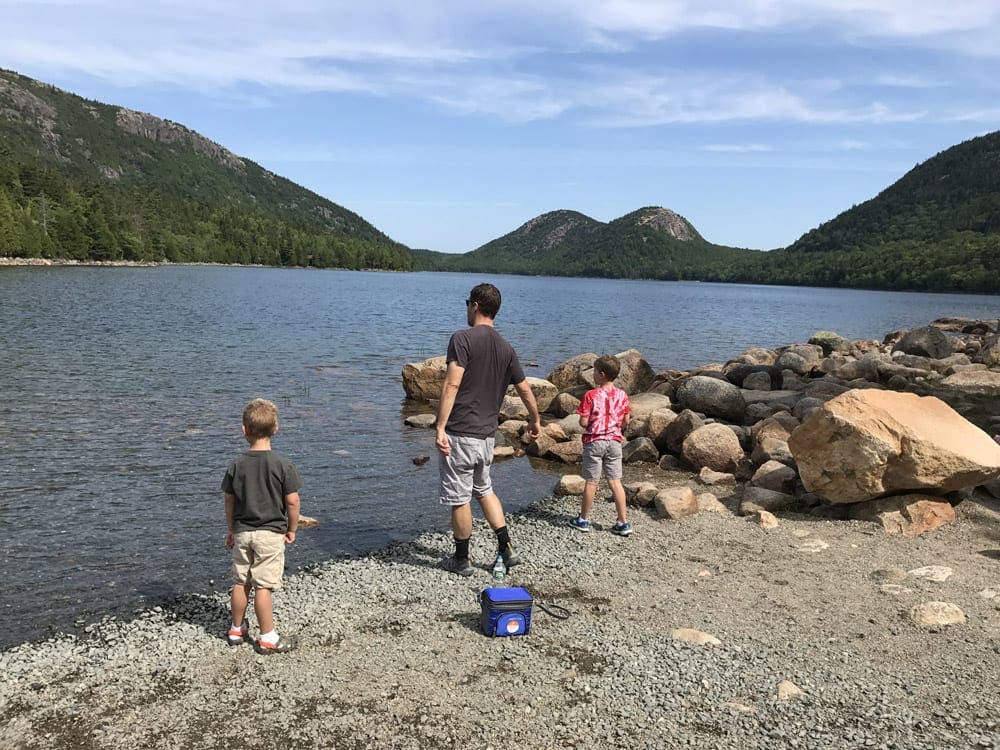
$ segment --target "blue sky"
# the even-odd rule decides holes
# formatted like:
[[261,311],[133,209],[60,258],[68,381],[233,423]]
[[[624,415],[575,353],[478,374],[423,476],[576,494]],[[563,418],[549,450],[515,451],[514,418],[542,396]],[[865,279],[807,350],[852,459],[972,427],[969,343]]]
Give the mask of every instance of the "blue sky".
[[0,0],[0,65],[99,101],[131,107],[185,124],[234,151],[362,215],[385,233],[410,246],[458,253],[476,248],[546,211],[572,208],[604,222],[646,205],[662,205],[684,215],[711,242],[765,250],[790,244],[807,230],[883,190],[916,164],[963,140],[1000,128],[1000,2],[996,0],[479,0],[332,0],[236,1]]

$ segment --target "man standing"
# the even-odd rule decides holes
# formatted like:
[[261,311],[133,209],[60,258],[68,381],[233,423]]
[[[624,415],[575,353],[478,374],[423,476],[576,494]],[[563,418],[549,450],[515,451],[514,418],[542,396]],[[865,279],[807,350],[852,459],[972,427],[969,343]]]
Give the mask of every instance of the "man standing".
[[513,348],[495,329],[494,320],[500,308],[501,294],[492,284],[480,284],[473,288],[466,303],[468,328],[456,332],[450,339],[447,352],[447,370],[438,411],[436,444],[439,452],[440,484],[440,503],[451,507],[451,523],[455,544],[454,557],[447,561],[449,569],[462,576],[470,576],[473,572],[468,555],[473,523],[471,497],[477,498],[487,521],[497,536],[498,552],[507,567],[517,564],[519,559],[511,544],[501,501],[493,491],[490,475],[499,410],[508,385],[513,384],[529,413],[528,435],[534,440],[541,434],[541,422],[535,399]]

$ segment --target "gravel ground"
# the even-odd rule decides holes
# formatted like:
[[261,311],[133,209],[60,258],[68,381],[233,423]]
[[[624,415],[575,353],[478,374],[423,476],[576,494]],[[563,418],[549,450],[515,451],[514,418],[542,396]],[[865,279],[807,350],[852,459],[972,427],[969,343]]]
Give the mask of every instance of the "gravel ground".
[[[646,510],[632,510],[635,534],[626,540],[607,533],[614,520],[612,506],[598,500],[592,533],[583,534],[565,525],[578,506],[575,498],[545,498],[509,521],[514,541],[527,559],[507,579],[573,611],[564,621],[536,609],[527,637],[490,639],[479,633],[477,591],[489,583],[493,536],[481,521],[474,532],[473,559],[483,567],[469,580],[438,567],[452,547],[448,533],[430,533],[363,558],[333,561],[288,579],[275,600],[279,629],[299,637],[300,649],[286,655],[260,656],[248,645],[229,647],[223,639],[228,601],[222,596],[189,596],[128,621],[104,620],[82,638],[63,637],[0,652],[0,748],[434,748],[473,747],[782,748],[1000,748],[1000,502],[978,495],[958,505],[958,521],[914,540],[887,536],[873,525],[784,514],[778,527],[767,531],[731,513],[702,513],[679,522],[658,520]],[[911,607],[925,601],[950,601],[966,612],[966,623],[934,629],[916,627],[907,616]],[[718,645],[697,645],[673,637],[676,628],[693,628],[717,637]],[[932,564],[953,570],[947,580],[938,583],[908,572]],[[643,478],[667,484],[694,483],[690,476],[647,469]],[[798,697],[780,698],[777,685],[787,679],[803,692]]]

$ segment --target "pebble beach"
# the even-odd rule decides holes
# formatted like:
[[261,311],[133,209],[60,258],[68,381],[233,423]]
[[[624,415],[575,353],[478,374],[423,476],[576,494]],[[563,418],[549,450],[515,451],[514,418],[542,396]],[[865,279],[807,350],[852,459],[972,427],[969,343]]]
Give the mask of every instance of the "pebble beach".
[[[0,748],[452,748],[456,747],[595,748],[935,748],[1000,747],[1000,502],[979,491],[957,505],[957,521],[916,538],[892,537],[871,523],[783,513],[777,527],[766,530],[734,513],[740,486],[716,493],[727,509],[672,521],[632,508],[635,533],[628,539],[610,534],[614,510],[599,495],[589,535],[566,526],[577,509],[577,498],[546,497],[508,521],[524,563],[510,570],[506,583],[528,588],[536,602],[528,636],[490,639],[480,632],[477,593],[491,582],[493,533],[479,520],[472,539],[476,575],[463,579],[439,567],[453,545],[443,530],[357,558],[334,560],[288,578],[274,599],[279,630],[297,637],[300,646],[288,655],[261,656],[249,645],[230,647],[225,640],[227,595],[187,596],[129,619],[105,619],[81,637],[64,636],[0,651]],[[927,602],[947,602],[962,609],[964,623],[928,627],[916,623],[911,612]],[[630,466],[631,480],[698,487],[691,474]],[[562,605],[571,615],[560,620],[537,607],[538,602]]]

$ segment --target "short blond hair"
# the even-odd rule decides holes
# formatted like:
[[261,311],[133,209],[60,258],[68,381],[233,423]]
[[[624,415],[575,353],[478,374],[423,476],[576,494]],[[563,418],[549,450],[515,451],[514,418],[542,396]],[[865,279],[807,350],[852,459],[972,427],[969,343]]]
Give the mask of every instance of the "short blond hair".
[[278,431],[278,410],[276,405],[272,402],[261,398],[257,398],[250,402],[243,411],[242,422],[247,438],[253,440],[271,437]]

